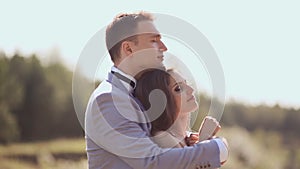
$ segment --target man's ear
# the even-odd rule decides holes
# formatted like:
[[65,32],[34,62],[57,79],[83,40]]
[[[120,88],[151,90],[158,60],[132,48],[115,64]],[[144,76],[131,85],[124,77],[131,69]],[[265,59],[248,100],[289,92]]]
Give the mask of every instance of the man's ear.
[[128,41],[124,41],[121,45],[121,49],[123,53],[127,56],[131,55],[133,52],[131,46],[132,46],[132,42]]

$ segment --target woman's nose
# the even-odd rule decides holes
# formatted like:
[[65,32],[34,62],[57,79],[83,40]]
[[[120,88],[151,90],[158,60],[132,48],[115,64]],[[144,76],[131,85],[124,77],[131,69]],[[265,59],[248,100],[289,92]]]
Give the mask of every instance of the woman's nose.
[[190,95],[191,94],[195,91],[194,90],[190,85],[186,85],[187,87],[187,91]]

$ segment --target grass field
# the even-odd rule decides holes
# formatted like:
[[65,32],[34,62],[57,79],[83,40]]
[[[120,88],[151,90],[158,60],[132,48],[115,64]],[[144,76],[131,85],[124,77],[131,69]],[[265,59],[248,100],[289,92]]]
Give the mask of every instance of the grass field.
[[[263,130],[250,133],[245,129],[237,127],[231,128],[224,128],[217,134],[219,134],[227,138],[230,148],[229,159],[221,169],[234,169],[238,168],[249,169],[268,169],[266,168],[279,169],[286,168],[295,169],[300,167],[300,149],[299,145],[288,148],[283,142],[281,136],[277,133],[270,133]],[[6,145],[0,145],[0,169],[87,169],[87,164],[85,148],[85,141],[82,137],[78,139],[60,139],[41,142],[21,143],[17,143]]]
[[70,169],[68,168],[77,169],[82,169],[87,168],[86,154],[85,149],[85,143],[84,139],[60,139],[54,140],[41,142],[21,143],[16,143],[9,145],[0,145],[0,169]]

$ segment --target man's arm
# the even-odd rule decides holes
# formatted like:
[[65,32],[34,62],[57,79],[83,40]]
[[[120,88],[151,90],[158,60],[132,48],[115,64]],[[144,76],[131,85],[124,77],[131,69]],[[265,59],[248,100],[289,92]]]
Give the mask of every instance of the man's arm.
[[[130,99],[122,97],[115,98],[109,93],[98,96],[94,101],[90,103],[86,116],[86,133],[94,142],[104,149],[118,156],[133,168],[185,168],[194,167],[198,165],[206,166],[208,168],[216,168],[220,167],[220,158],[219,149],[217,143],[213,140],[197,144],[191,147],[168,149],[162,149],[152,142],[152,140],[147,136],[147,132],[140,126],[145,125],[138,122],[145,120],[142,112],[134,107],[138,107],[137,105],[129,106],[127,105],[135,102],[132,100],[128,103]],[[122,113],[118,112],[122,109]]]

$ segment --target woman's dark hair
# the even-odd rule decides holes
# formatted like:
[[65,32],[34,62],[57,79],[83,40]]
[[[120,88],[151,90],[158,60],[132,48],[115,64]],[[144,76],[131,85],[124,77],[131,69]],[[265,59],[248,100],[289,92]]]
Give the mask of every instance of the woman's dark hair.
[[[158,113],[162,113],[159,117],[155,119],[150,119],[152,120],[151,125],[152,123],[151,134],[155,135],[156,132],[161,131],[165,131],[169,129],[175,121],[178,115],[177,107],[174,96],[173,96],[172,92],[169,87],[172,76],[168,73],[172,70],[164,71],[166,70],[154,69],[147,69],[134,76],[137,80],[137,84],[134,92],[134,96],[139,100],[146,110],[148,110],[151,106],[150,102],[149,101],[149,96],[152,90],[159,89],[164,92],[165,95],[167,100],[166,106],[163,112],[149,112],[148,116],[152,116],[153,117],[152,113],[156,114]],[[156,105],[151,105],[154,106]]]

